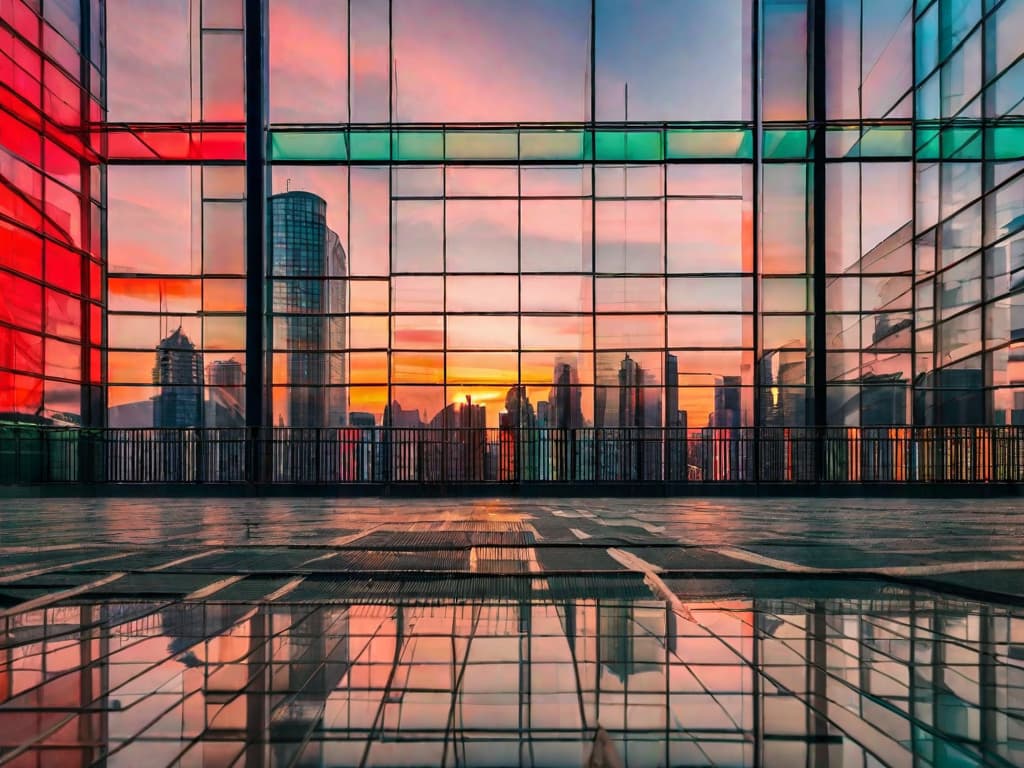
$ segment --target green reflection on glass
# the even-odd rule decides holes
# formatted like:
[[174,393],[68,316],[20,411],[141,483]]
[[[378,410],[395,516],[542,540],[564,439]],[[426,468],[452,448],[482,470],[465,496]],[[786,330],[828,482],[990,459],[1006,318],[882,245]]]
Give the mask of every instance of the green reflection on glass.
[[1024,126],[1000,126],[989,129],[988,148],[990,159],[1001,160],[1009,160],[1024,159]]
[[346,138],[346,134],[342,132],[275,132],[271,134],[270,149],[270,159],[276,161],[314,160],[329,161],[343,161],[348,160]]
[[923,160],[935,160],[940,158],[940,134],[938,129],[930,128],[919,128],[917,131],[917,158]]
[[595,154],[598,161],[625,162],[657,162],[664,159],[661,131],[600,130],[595,133]]
[[387,131],[350,131],[350,145],[351,159],[355,161],[370,161],[374,162],[387,161],[391,160],[391,134]]
[[941,137],[941,147],[943,159],[949,159],[968,160],[981,159],[982,153],[982,133],[978,128],[949,127],[942,130]]
[[812,132],[805,129],[766,129],[763,133],[763,156],[767,159],[806,159],[809,155]]
[[444,135],[442,131],[395,131],[392,136],[393,160],[398,161],[442,161],[444,157]]
[[506,160],[514,161],[518,159],[517,132],[509,130],[475,130],[471,131],[448,131],[445,137],[445,159],[450,160],[466,161],[477,160],[491,161]]
[[860,142],[860,157],[910,157],[913,149],[913,137],[911,128],[902,126],[877,126],[873,127],[866,127]]
[[590,133],[582,130],[532,130],[524,129],[520,135],[520,160],[549,160],[582,161],[591,159],[591,148]]

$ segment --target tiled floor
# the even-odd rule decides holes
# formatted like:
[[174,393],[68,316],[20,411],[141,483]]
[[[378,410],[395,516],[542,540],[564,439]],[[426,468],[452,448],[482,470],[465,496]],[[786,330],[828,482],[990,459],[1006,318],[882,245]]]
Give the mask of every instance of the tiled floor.
[[891,766],[1024,765],[1024,504],[1008,501],[604,500],[513,501],[105,500],[0,500],[0,765],[365,766],[409,765],[520,766],[612,765]]

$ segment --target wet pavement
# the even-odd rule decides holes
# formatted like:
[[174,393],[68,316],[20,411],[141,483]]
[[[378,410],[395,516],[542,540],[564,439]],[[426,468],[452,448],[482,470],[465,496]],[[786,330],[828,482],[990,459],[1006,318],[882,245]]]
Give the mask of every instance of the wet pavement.
[[431,501],[427,500],[0,500],[0,765],[363,766],[417,765],[510,766],[622,765],[827,766],[1024,765],[1024,505],[1012,500],[681,500]]

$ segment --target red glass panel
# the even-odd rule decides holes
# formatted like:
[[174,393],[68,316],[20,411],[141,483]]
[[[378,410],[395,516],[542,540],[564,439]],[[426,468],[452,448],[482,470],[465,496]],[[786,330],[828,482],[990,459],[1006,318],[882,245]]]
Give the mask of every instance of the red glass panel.
[[82,256],[68,249],[49,241],[46,245],[45,276],[45,282],[73,293],[81,294],[81,262]]
[[45,182],[45,209],[44,232],[76,246],[81,246],[82,239],[81,212],[81,201],[73,192],[47,178]]
[[73,298],[62,292],[46,289],[45,294],[46,308],[45,325],[46,333],[77,341],[81,339],[82,303],[80,299]]
[[79,345],[48,338],[46,342],[45,375],[48,377],[81,380],[82,351]]
[[41,277],[42,271],[42,240],[36,234],[6,222],[0,221],[0,265],[37,278]]
[[5,271],[0,271],[0,320],[13,325],[38,331],[42,331],[42,289],[40,285]]
[[0,325],[0,367],[25,372],[42,373],[42,337],[37,335]]
[[90,260],[89,265],[89,297],[96,300],[103,301],[102,280],[102,273],[100,265]]
[[45,24],[43,34],[44,52],[53,59],[72,75],[76,74],[79,63],[79,58],[75,48],[50,26]]
[[107,160],[139,160],[143,159],[178,160],[241,161],[245,159],[245,139],[243,131],[197,131],[190,133],[163,131],[132,131],[125,129],[115,129],[107,133]]
[[88,309],[90,317],[89,334],[89,342],[97,347],[102,345],[102,328],[103,316],[101,306],[94,304],[90,304]]
[[42,407],[42,379],[18,375],[0,371],[0,412],[12,412],[35,413]]
[[24,123],[12,117],[4,112],[0,112],[0,144],[16,155],[33,164],[39,165],[41,156],[40,145],[40,138],[37,132]]
[[10,14],[5,13],[5,18],[11,21],[13,27],[17,32],[35,45],[39,44],[40,23],[38,15],[26,3],[19,0],[13,0],[9,6]]
[[79,160],[48,138],[45,142],[45,159],[43,167],[45,172],[69,187],[77,191],[81,191],[82,179],[82,168]]
[[67,126],[77,126],[81,124],[81,88],[55,66],[46,61],[44,65],[44,111],[48,117],[60,125]]

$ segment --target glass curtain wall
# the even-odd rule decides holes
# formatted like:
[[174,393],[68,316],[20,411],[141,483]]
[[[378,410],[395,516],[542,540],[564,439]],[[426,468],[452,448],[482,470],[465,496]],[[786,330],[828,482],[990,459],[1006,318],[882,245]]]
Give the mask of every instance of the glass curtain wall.
[[105,82],[102,76],[104,49],[102,0],[35,0],[28,2],[0,2],[0,423],[16,421],[67,425],[94,424],[102,422],[103,263],[101,233],[103,194],[99,164],[100,138],[83,129],[102,118]]
[[[1024,186],[1021,176],[1024,13],[1016,0],[562,0],[265,0],[258,21],[265,30],[264,61],[244,60],[246,23],[242,0],[108,0],[108,423],[113,426],[434,427],[508,430],[677,428],[692,437],[726,435],[749,426],[850,428],[1021,423],[1024,419],[1024,314],[1020,298]],[[247,242],[246,153],[240,134],[252,119],[266,120],[265,146],[247,156],[264,174],[265,243]],[[264,318],[262,371],[246,370],[246,310]],[[246,417],[244,383],[256,376],[265,386],[263,413]],[[246,307],[247,264],[260,263],[263,307]],[[246,104],[246,77],[260,79],[265,105]],[[589,461],[632,464],[632,457],[611,455]]]

